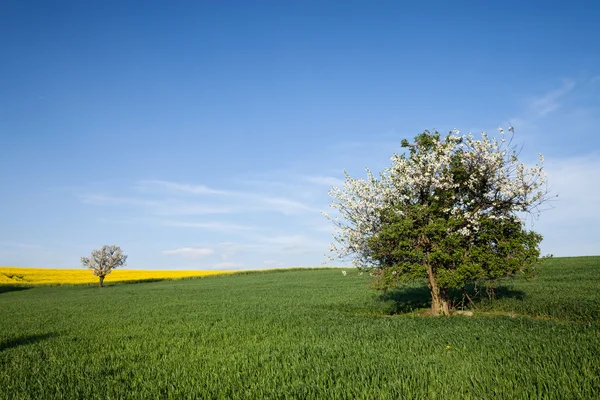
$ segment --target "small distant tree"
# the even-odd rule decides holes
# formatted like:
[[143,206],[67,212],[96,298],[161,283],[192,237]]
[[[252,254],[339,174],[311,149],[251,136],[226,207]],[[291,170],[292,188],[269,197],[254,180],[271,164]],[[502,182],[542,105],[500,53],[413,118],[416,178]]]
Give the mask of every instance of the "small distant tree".
[[120,267],[126,265],[127,255],[124,255],[120,247],[112,245],[111,246],[105,245],[100,249],[92,251],[90,258],[82,256],[81,260],[82,266],[91,270],[95,276],[99,277],[99,287],[103,288],[103,282],[106,276],[111,273],[114,268]]
[[546,179],[542,166],[543,158],[540,154],[540,163],[528,168],[517,160],[518,150],[505,141],[504,130],[500,129],[500,140],[490,138],[483,132],[481,141],[470,135],[461,135],[456,129],[443,139],[438,132],[431,133],[427,131],[415,137],[413,144],[404,139],[401,146],[408,150],[403,154],[391,156],[392,164],[377,178],[367,169],[367,179],[354,179],[347,174],[344,188],[333,187],[329,193],[333,198],[331,206],[339,211],[339,217],[332,218],[325,214],[334,224],[337,230],[330,250],[339,258],[353,258],[357,267],[371,270],[372,275],[377,276],[379,288],[386,289],[412,279],[425,279],[429,286],[433,314],[448,314],[451,308],[449,290],[480,280],[493,281],[498,278],[529,270],[538,260],[541,235],[526,229],[519,215],[539,212],[539,206],[547,200]]

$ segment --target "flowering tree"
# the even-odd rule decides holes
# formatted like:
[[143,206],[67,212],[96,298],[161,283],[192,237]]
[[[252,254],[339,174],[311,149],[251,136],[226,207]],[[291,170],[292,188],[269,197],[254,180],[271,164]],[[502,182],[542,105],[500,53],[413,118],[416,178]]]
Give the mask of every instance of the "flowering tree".
[[90,258],[82,256],[81,260],[82,266],[91,270],[95,276],[99,276],[99,288],[103,287],[103,282],[106,276],[115,268],[126,265],[127,255],[123,255],[121,248],[113,245],[109,246],[105,245],[100,249],[92,251]]
[[429,286],[434,314],[450,314],[449,289],[462,287],[467,283],[482,279],[494,279],[527,270],[538,260],[540,235],[525,229],[519,213],[538,213],[540,205],[547,200],[546,177],[542,167],[543,157],[530,169],[518,161],[516,148],[505,141],[504,130],[500,129],[500,140],[489,138],[484,132],[480,140],[455,130],[443,139],[437,132],[431,133],[427,131],[415,137],[414,143],[403,140],[401,146],[409,151],[391,156],[392,164],[377,178],[367,169],[367,179],[354,179],[347,174],[343,188],[332,187],[330,194],[333,199],[331,206],[338,210],[340,216],[333,218],[325,214],[334,223],[336,230],[331,250],[339,258],[353,258],[356,266],[375,270],[381,284],[386,288],[407,280],[425,278]]

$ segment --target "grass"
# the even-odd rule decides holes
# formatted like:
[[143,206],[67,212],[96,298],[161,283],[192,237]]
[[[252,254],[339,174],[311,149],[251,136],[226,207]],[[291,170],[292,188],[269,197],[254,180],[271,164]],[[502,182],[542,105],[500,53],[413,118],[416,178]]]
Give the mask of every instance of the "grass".
[[540,266],[536,280],[513,279],[502,282],[497,301],[478,300],[476,317],[416,317],[422,307],[427,307],[426,288],[417,284],[382,296],[368,288],[369,277],[350,269],[346,277],[338,270],[317,270],[273,272],[137,284],[112,284],[103,289],[87,286],[32,287],[0,285],[0,398],[13,399],[61,398],[144,399],[181,398],[257,398],[388,399],[409,398],[432,399],[516,399],[597,399],[600,387],[600,257],[551,259]]

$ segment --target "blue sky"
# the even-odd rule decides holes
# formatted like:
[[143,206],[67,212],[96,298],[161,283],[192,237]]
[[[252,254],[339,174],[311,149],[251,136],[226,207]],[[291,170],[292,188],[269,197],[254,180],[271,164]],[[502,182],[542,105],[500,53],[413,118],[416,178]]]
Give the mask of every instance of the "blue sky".
[[403,138],[410,138],[426,129],[494,132],[497,126],[514,125],[523,161],[533,161],[539,151],[544,154],[552,192],[560,196],[532,227],[544,235],[543,252],[559,256],[600,254],[600,131],[600,5],[596,2],[488,2],[246,1],[167,2],[163,1],[41,1],[5,0],[0,3],[0,187],[0,264],[32,267],[79,268],[79,258],[104,244],[119,244],[129,256],[129,269],[248,269],[319,265],[328,251],[332,228],[319,211],[329,209],[328,187],[339,184],[345,169],[357,177],[368,167],[375,171],[383,169]]

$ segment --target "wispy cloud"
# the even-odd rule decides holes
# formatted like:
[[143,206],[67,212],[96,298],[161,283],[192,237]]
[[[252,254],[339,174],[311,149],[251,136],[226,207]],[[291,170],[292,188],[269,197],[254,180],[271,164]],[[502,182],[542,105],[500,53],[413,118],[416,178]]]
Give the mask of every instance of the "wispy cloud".
[[575,82],[569,80],[564,82],[562,86],[558,88],[548,92],[541,96],[535,97],[530,101],[529,108],[531,113],[536,117],[543,117],[550,113],[555,111],[561,107],[561,99],[570,92],[572,91],[575,86]]
[[[0,241],[0,257],[5,257],[12,256],[35,251],[39,251],[43,249],[43,247],[37,245],[20,242],[14,241]],[[14,264],[11,262],[7,264],[7,260],[0,259],[0,265]]]
[[200,222],[178,221],[162,221],[163,225],[174,227],[191,228],[195,228],[230,233],[244,231],[252,231],[257,229],[255,227],[243,225],[217,221],[209,222]]
[[270,268],[276,267],[283,266],[283,263],[280,262],[275,260],[267,260],[263,262],[263,265],[267,267],[272,267]]
[[[278,175],[271,187],[263,185],[245,185],[238,182],[236,190],[225,190],[209,185],[161,180],[143,180],[132,183],[128,189],[115,189],[115,196],[109,193],[81,196],[82,202],[101,207],[112,206],[125,212],[132,224],[144,223],[148,228],[159,227],[168,231],[170,242],[162,253],[166,256],[179,256],[180,267],[221,269],[252,268],[263,267],[263,260],[283,260],[293,256],[295,266],[312,257],[320,258],[329,247],[329,238],[324,231],[312,229],[313,225],[324,225],[320,212],[329,201],[324,185],[338,183],[336,179],[326,176],[308,176],[296,173],[292,173],[285,176]],[[112,209],[99,217],[116,218]]]
[[[311,228],[313,231],[332,234],[334,233],[334,227],[333,223],[322,224],[321,222],[321,224],[317,224],[315,225]],[[331,215],[336,215],[332,212],[331,211],[330,213],[328,209],[328,215],[333,216]]]
[[571,80],[565,80],[561,85],[552,90],[546,92],[541,95],[531,96],[525,103],[521,112],[514,116],[503,122],[501,126],[514,126],[521,141],[537,141],[543,139],[543,143],[547,144],[546,136],[552,135],[552,131],[548,132],[548,125],[553,129],[557,129],[556,125],[569,119],[574,110],[573,104],[590,86],[590,84],[578,82]]
[[334,177],[326,176],[307,176],[303,178],[308,182],[320,185],[329,186],[341,186],[345,183],[342,180]]
[[244,263],[228,262],[224,262],[220,263],[217,263],[210,265],[211,270],[212,269],[235,269],[244,267]]
[[600,211],[598,207],[598,198],[600,198],[600,187],[594,184],[600,175],[600,154],[597,153],[579,157],[572,157],[547,163],[546,168],[552,187],[552,193],[559,195],[552,203],[554,208],[543,212],[539,220],[535,222],[533,229],[542,232],[545,238],[541,245],[544,251],[560,256],[585,255],[600,255],[600,245],[598,241],[600,234]]
[[203,185],[199,185],[185,184],[173,182],[158,180],[143,180],[136,183],[140,187],[150,187],[161,188],[169,192],[174,193],[184,193],[198,195],[228,195],[232,193],[224,190],[213,189]]
[[254,235],[253,237],[256,243],[276,249],[279,251],[287,252],[304,253],[318,251],[325,251],[328,247],[330,243],[326,240],[321,240],[309,237],[303,234],[296,234],[294,235],[274,235],[270,236],[264,235]]
[[201,211],[214,209],[225,212],[225,210],[231,213],[239,213],[251,211],[268,211],[286,214],[305,212],[314,210],[313,208],[303,203],[284,197],[244,191],[231,191],[207,188],[209,187],[202,185],[183,184],[165,181],[141,181],[145,186],[154,185],[157,187],[165,189],[169,192],[180,192],[189,194],[200,195],[207,194],[226,197],[220,199],[221,203],[226,202],[226,205],[221,204],[216,209],[214,204],[196,203],[188,203],[180,204],[176,212],[182,213],[187,209],[180,206],[189,206],[188,210],[192,212],[199,210]]
[[[168,256],[177,256],[187,260],[186,268],[207,269],[240,269],[244,267],[244,263],[231,260],[231,256],[235,255],[240,253],[241,249],[245,249],[248,247],[240,244],[225,242],[207,246],[203,245],[195,246],[187,246],[170,250],[165,250],[161,253]],[[208,258],[213,258],[218,257],[222,260],[215,262],[211,262],[199,264],[197,260],[202,260]]]
[[305,212],[316,211],[316,209],[305,204],[297,201],[281,197],[273,196],[258,196],[253,198],[257,201],[255,208],[261,210],[274,211],[285,214],[292,214]]
[[25,243],[21,242],[11,241],[0,241],[0,247],[26,249],[38,248],[39,246],[32,244]]
[[552,192],[558,195],[554,203],[557,213],[550,211],[545,216],[555,221],[560,220],[571,223],[600,224],[600,210],[597,205],[600,197],[600,186],[591,183],[597,181],[600,174],[600,154],[591,154],[585,156],[568,158],[547,163],[545,167],[552,184]]
[[168,255],[176,255],[181,256],[185,258],[192,259],[198,259],[206,257],[214,254],[215,253],[214,249],[210,248],[199,248],[185,247],[181,248],[172,250],[167,250],[163,251],[163,254]]
[[87,204],[101,206],[118,206],[123,205],[138,206],[151,207],[156,206],[160,204],[160,202],[156,201],[131,197],[114,196],[101,194],[81,194],[78,196],[82,203]]
[[186,216],[203,215],[226,214],[231,214],[241,212],[238,207],[225,205],[207,204],[192,202],[177,202],[166,201],[162,202],[158,202],[156,207],[152,211],[154,215],[163,216]]
[[[174,215],[196,215],[250,213],[263,212],[283,214],[287,215],[311,212],[318,212],[318,209],[302,202],[282,196],[244,191],[232,191],[213,189],[203,185],[185,184],[165,181],[145,180],[136,183],[133,188],[146,193],[136,196],[117,196],[105,194],[83,194],[79,196],[82,203],[99,206],[143,206],[153,215],[161,216]],[[182,198],[173,198],[172,195],[178,193],[190,195]],[[207,199],[205,195],[210,195]]]

